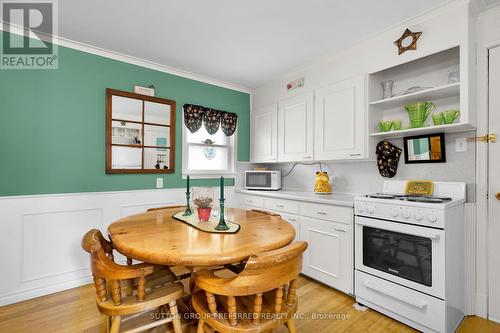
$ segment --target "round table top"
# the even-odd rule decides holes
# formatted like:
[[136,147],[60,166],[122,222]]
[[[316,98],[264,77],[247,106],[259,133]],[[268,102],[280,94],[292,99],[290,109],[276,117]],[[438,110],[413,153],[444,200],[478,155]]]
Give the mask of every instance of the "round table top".
[[225,208],[226,219],[241,225],[240,230],[233,234],[220,234],[201,231],[183,222],[174,219],[172,215],[178,212],[181,208],[177,208],[157,210],[130,216],[117,220],[108,227],[108,232],[117,251],[128,257],[149,263],[173,266],[178,265],[193,267],[219,265],[234,263],[244,260],[254,254],[280,248],[287,245],[293,241],[295,236],[295,230],[292,225],[278,217],[257,212],[231,208]]

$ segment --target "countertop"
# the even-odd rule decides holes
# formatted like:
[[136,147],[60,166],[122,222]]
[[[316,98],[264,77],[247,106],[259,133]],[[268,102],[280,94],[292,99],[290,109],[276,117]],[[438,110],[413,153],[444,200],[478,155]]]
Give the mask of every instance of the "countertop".
[[356,195],[354,194],[343,193],[321,194],[317,194],[313,192],[305,191],[297,191],[285,190],[273,191],[251,190],[247,190],[240,188],[236,188],[234,192],[250,195],[293,200],[316,203],[326,204],[350,207],[353,207],[353,200]]

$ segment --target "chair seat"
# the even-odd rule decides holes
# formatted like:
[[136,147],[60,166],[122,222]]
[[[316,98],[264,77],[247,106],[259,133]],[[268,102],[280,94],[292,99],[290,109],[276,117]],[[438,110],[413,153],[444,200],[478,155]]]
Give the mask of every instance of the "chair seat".
[[203,320],[210,326],[218,331],[231,332],[263,332],[278,328],[286,322],[297,310],[297,303],[288,306],[285,299],[283,299],[281,310],[279,314],[274,315],[275,291],[270,291],[263,294],[261,319],[258,325],[253,325],[253,308],[255,296],[242,296],[236,297],[236,302],[237,324],[234,326],[230,325],[227,307],[227,296],[215,295],[217,306],[217,315],[209,315],[210,313],[207,303],[205,291],[199,290],[192,296],[192,305],[196,312],[201,315]]
[[169,303],[182,297],[184,290],[182,283],[176,282],[150,289],[146,289],[145,297],[143,302],[138,302],[136,295],[128,295],[122,298],[122,303],[116,306],[110,296],[106,301],[97,300],[97,307],[102,314],[110,316],[123,316],[150,310]]

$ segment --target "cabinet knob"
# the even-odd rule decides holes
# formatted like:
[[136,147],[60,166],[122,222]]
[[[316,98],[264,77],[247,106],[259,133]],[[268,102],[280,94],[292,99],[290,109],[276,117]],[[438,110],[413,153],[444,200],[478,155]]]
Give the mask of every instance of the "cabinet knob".
[[500,192],[498,192],[495,194],[495,198],[498,200],[500,200]]

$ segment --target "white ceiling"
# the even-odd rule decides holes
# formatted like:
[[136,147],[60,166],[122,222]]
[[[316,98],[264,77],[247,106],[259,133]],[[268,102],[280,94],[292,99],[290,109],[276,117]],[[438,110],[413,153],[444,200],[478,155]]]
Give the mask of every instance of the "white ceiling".
[[310,60],[340,50],[413,16],[448,1],[444,0],[292,0],[140,0],[61,0],[59,4],[59,35],[65,38],[133,56],[200,75],[250,88],[257,87],[268,80]]

